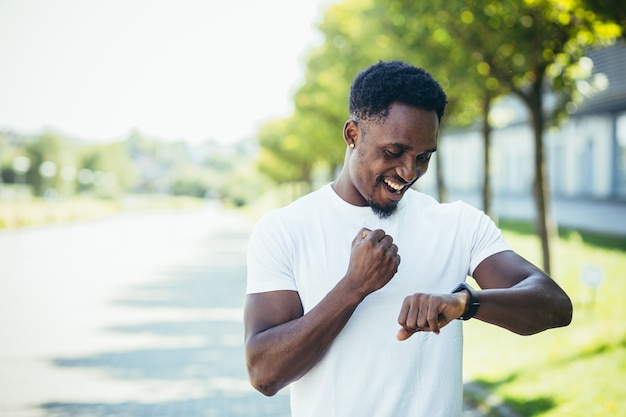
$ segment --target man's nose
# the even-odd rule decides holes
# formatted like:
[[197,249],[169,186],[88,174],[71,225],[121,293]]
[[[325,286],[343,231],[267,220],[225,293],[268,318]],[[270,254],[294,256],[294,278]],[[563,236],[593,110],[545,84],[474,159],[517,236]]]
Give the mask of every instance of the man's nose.
[[417,170],[416,163],[412,158],[407,158],[401,165],[397,167],[397,174],[405,183],[409,183],[415,180],[418,176]]

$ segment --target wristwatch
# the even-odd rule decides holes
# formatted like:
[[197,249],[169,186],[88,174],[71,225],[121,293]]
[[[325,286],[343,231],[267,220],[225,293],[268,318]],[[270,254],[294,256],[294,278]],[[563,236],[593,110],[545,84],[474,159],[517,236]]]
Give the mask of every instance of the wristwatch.
[[480,302],[477,294],[475,290],[471,287],[465,283],[460,283],[451,293],[457,293],[465,290],[469,292],[470,296],[470,303],[469,308],[466,308],[466,312],[457,319],[468,320],[474,316],[480,306]]

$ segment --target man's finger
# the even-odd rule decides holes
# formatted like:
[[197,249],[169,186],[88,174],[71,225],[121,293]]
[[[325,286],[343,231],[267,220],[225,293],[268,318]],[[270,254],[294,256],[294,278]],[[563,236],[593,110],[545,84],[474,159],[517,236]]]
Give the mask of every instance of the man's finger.
[[405,329],[406,328],[401,327],[396,336],[399,341],[403,341],[409,338],[415,332],[410,332]]

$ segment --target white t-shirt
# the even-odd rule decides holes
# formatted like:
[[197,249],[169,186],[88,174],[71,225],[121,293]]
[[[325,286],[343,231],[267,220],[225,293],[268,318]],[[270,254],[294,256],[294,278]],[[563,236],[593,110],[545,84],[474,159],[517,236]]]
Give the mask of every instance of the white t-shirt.
[[322,360],[304,376],[291,385],[292,417],[400,416],[448,417],[461,415],[462,392],[462,321],[453,321],[438,334],[417,333],[402,343],[396,339],[398,315],[404,298],[416,292],[448,293],[471,274],[479,263],[492,254],[509,249],[499,230],[484,213],[462,202],[441,205],[431,197],[409,189],[398,205],[396,212],[387,219],[379,219],[369,207],[359,207],[348,204],[337,195],[329,184],[285,207],[270,211],[257,223],[251,235],[248,250],[248,294],[279,290],[293,290],[298,292],[306,314],[328,293],[345,274],[348,267],[352,242],[361,227],[381,229],[392,236],[401,256],[401,262],[397,273],[385,287],[369,295],[357,308]]

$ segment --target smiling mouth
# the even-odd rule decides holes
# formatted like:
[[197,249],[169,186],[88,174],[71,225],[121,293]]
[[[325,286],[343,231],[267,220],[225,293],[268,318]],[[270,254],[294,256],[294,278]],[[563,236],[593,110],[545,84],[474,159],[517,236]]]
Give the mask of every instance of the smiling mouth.
[[404,191],[407,186],[408,188],[408,184],[396,182],[386,177],[383,181],[389,191],[394,194],[400,195]]

